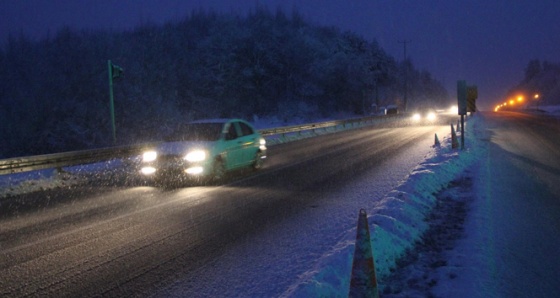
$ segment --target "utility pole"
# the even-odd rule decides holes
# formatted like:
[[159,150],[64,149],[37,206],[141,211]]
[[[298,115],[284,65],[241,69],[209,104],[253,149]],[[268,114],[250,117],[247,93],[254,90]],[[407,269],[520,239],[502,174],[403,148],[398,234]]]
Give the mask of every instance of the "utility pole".
[[407,79],[408,75],[407,62],[406,64],[407,58],[407,43],[412,42],[409,40],[405,40],[403,41],[399,41],[399,43],[402,43],[404,47],[404,60],[403,64],[404,68],[404,112],[408,111],[407,110],[407,100],[408,78]]

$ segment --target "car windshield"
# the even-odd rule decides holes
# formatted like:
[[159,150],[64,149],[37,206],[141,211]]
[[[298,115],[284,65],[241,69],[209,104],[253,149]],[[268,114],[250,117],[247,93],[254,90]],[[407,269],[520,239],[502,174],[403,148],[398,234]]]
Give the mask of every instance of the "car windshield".
[[218,140],[221,134],[223,125],[222,123],[191,123],[179,127],[171,134],[164,141],[214,141]]

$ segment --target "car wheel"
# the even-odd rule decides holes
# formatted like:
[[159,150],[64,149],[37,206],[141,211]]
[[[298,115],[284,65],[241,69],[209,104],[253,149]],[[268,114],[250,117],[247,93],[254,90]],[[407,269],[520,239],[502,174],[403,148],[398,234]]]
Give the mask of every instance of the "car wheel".
[[222,181],[224,178],[226,174],[226,170],[225,165],[223,160],[216,160],[213,167],[213,174],[212,178],[214,182]]
[[260,151],[258,151],[255,155],[255,159],[253,163],[253,169],[257,170],[262,168],[263,164],[264,164],[263,153]]

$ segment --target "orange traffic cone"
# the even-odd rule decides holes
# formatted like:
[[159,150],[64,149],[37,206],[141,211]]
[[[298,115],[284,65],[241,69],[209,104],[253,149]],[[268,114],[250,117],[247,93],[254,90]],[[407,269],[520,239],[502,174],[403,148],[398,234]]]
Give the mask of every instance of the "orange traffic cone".
[[349,297],[369,297],[378,298],[379,295],[374,263],[373,253],[370,238],[369,228],[367,220],[367,215],[364,209],[360,209],[357,231],[355,250],[353,260],[352,271],[350,283]]
[[459,144],[457,136],[455,130],[453,126],[453,124],[451,124],[452,138],[452,147],[453,149],[457,149],[459,146]]

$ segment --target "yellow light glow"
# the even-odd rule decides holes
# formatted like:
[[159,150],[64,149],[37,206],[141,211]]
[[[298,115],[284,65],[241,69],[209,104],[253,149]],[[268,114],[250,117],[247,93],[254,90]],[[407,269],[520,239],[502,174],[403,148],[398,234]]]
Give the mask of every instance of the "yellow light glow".
[[523,96],[518,96],[517,99],[519,102],[523,101],[524,97],[523,99]]
[[533,98],[538,99],[540,95],[538,93],[533,96],[535,97]]
[[511,105],[513,105],[515,103],[514,100],[510,100],[509,103]]

